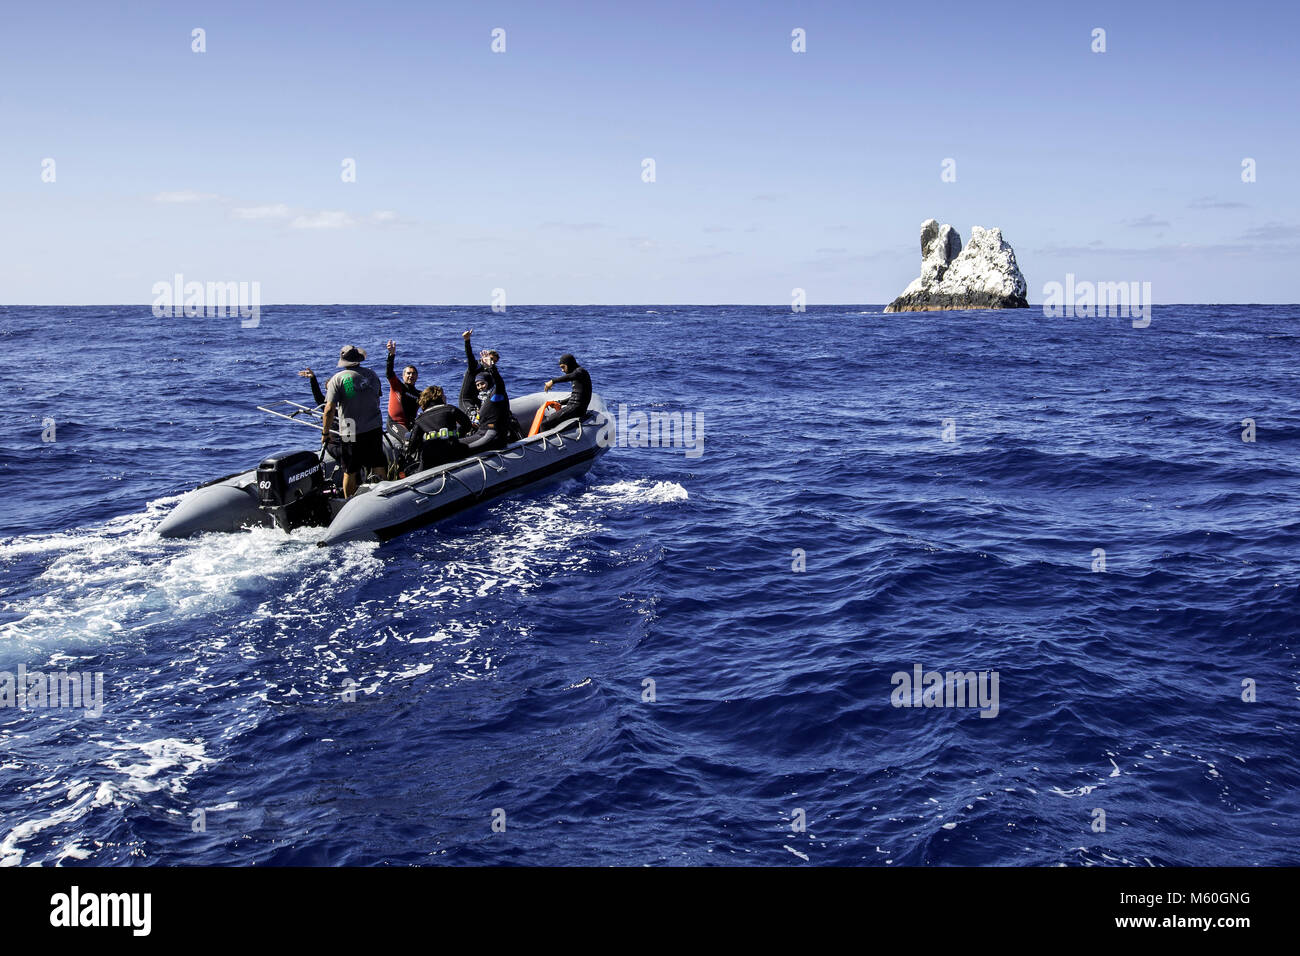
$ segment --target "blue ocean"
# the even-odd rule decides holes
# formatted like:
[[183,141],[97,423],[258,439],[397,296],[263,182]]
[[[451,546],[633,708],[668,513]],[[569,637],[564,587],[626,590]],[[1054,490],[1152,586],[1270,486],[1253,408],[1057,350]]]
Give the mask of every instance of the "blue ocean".
[[[1045,318],[1041,310],[884,315],[880,306],[660,306],[559,307],[265,307],[254,329],[230,317],[155,318],[148,306],[0,308],[8,412],[0,423],[0,672],[102,674],[102,707],[0,706],[0,865],[943,865],[1128,866],[1300,864],[1300,515],[1300,315],[1296,306],[1156,306],[1147,329],[1118,317]],[[387,338],[426,384],[459,387],[462,330],[498,351],[512,395],[539,390],[563,351],[577,354],[612,413],[679,414],[703,430],[697,449],[623,440],[580,478],[504,499],[387,543],[318,548],[319,528],[161,540],[153,529],[186,490],[286,449],[317,447],[310,431],[255,410],[276,399],[311,400],[299,368],[329,374],[344,343],[360,344],[380,372]],[[980,674],[981,699],[927,698],[913,675]]]

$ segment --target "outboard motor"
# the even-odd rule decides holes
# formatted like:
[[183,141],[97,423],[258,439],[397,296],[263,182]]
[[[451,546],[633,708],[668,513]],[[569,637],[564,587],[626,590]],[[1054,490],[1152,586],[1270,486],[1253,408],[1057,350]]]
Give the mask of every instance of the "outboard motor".
[[304,526],[324,526],[329,524],[332,517],[325,491],[326,484],[322,466],[318,454],[308,451],[294,451],[267,458],[260,463],[257,470],[258,507],[271,515],[276,525],[285,531]]

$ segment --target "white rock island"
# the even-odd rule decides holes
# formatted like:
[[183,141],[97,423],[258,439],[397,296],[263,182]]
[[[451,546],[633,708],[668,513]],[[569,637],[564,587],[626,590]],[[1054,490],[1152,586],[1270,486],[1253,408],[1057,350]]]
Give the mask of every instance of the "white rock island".
[[971,237],[963,250],[959,233],[948,224],[941,225],[934,219],[928,219],[921,226],[922,273],[884,311],[888,312],[984,309],[1027,308],[1027,284],[1018,267],[1013,249],[1002,237],[1001,230],[972,226]]

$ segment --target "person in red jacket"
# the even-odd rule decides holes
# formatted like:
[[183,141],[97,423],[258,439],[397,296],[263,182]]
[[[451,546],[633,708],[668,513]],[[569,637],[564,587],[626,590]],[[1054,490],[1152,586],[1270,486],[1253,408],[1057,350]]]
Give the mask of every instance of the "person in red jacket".
[[[419,413],[418,402],[420,391],[415,385],[418,375],[417,369],[411,365],[406,366],[400,379],[395,374],[394,362],[396,347],[396,342],[391,340],[387,343],[388,353],[386,373],[390,388],[388,411],[390,421],[396,422],[409,429]],[[302,377],[308,377],[316,407],[325,405],[325,398],[314,372],[310,367],[297,373]]]
[[390,340],[386,343],[387,351],[386,375],[390,388],[388,407],[389,422],[396,422],[408,429],[412,426],[419,412],[418,405],[420,391],[415,384],[418,378],[418,371],[412,364],[404,367],[400,380],[395,374],[394,364],[396,349],[396,341]]

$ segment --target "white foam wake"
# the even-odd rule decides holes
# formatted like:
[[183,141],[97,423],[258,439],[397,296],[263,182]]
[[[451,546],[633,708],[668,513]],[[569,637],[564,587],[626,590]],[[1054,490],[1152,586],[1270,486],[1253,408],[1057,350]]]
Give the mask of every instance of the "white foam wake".
[[352,580],[362,580],[378,572],[383,563],[374,553],[378,545],[364,543],[329,549],[315,548],[321,529],[304,529],[288,534],[268,527],[232,534],[210,534],[187,540],[161,539],[153,530],[178,496],[151,502],[144,512],[115,518],[100,525],[58,533],[0,539],[0,565],[32,556],[48,563],[26,588],[32,595],[0,600],[0,608],[10,620],[0,624],[0,640],[56,641],[79,644],[103,642],[168,621],[203,617],[235,606],[250,595],[279,589],[288,581],[333,570],[348,574]]
[[[42,831],[52,828],[69,829],[99,808],[129,808],[155,791],[163,790],[178,795],[186,793],[188,783],[194,775],[215,761],[206,754],[204,743],[200,739],[186,740],[164,738],[140,743],[123,741],[99,743],[112,752],[100,764],[106,771],[102,779],[84,779],[62,784],[55,779],[34,784],[28,790],[51,790],[45,812],[17,824],[0,838],[0,866],[20,866],[28,850],[23,845],[32,843]],[[54,853],[55,863],[68,858],[80,860],[92,856],[94,851],[72,838]]]
[[685,500],[689,497],[685,488],[676,482],[664,481],[633,480],[617,482],[613,484],[592,487],[589,492],[611,499],[620,504],[641,502],[652,503],[666,503]]

